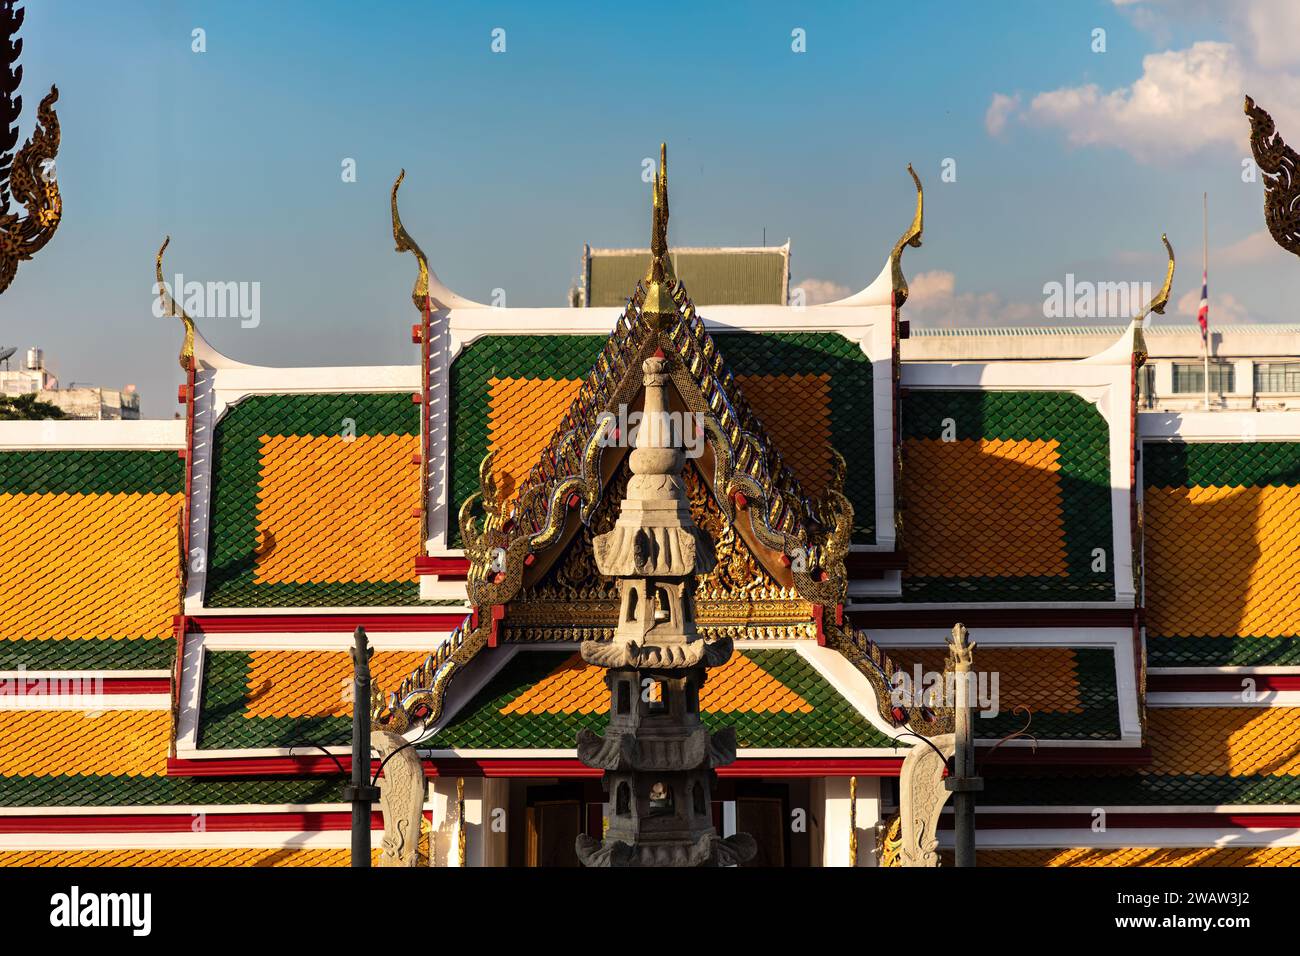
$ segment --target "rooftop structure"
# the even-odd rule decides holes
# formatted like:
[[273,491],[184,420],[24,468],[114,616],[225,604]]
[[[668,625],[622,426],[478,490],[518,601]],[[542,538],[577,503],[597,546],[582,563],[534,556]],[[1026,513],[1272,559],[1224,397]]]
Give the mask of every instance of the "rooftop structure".
[[[1272,324],[1212,326],[1210,333],[1210,410],[1279,410],[1300,408],[1300,325]],[[996,361],[1028,362],[1086,358],[1123,333],[1123,326],[1020,327],[1004,328],[927,328],[914,325],[902,346],[903,361],[944,361],[964,363]],[[1139,377],[1141,405],[1144,410],[1171,411],[1204,411],[1205,407],[1205,375],[1200,333],[1192,322],[1176,324],[1166,319],[1149,321],[1142,331],[1149,354]]]
[[[674,272],[691,291],[696,305],[786,305],[789,293],[790,246],[788,242],[778,247],[747,247],[679,248],[669,251]],[[577,294],[577,305],[585,307],[620,308],[651,262],[650,249],[603,249],[586,246],[583,251],[581,281]]]
[[[1300,516],[1300,411],[1146,411],[1138,386],[1172,282],[1172,249],[1162,289],[1127,326],[1083,357],[908,356],[917,343],[986,341],[980,336],[905,335],[903,252],[922,243],[923,199],[918,179],[916,212],[871,283],[840,301],[797,309],[779,304],[697,306],[668,252],[665,189],[648,262],[615,308],[492,309],[444,287],[391,205],[398,249],[415,257],[418,360],[394,367],[264,368],[219,354],[174,302],[166,310],[182,335],[184,422],[2,422],[0,430],[0,676],[29,696],[0,713],[0,864],[341,864],[348,854],[338,768],[312,745],[347,753],[351,635],[359,624],[371,635],[375,731],[412,744],[430,776],[418,860],[433,865],[573,865],[610,830],[636,846],[648,833],[620,815],[619,782],[648,814],[670,802],[695,838],[754,835],[753,865],[839,866],[944,859],[942,761],[917,738],[951,744],[946,637],[962,622],[976,647],[979,860],[984,863],[1287,863],[1297,856],[1285,819],[1300,819],[1293,670],[1300,665],[1300,569],[1293,538]],[[682,760],[652,781],[634,764],[653,722],[617,726],[619,671],[668,682],[668,704],[698,691],[698,723],[711,741],[704,814],[693,803],[706,761]],[[658,407],[699,425],[679,431],[684,461],[643,469],[629,432]],[[688,666],[658,674],[639,655],[668,647]],[[674,529],[621,548],[619,527]],[[628,629],[652,622],[675,640],[632,640]],[[801,807],[811,823],[797,834],[788,823]],[[688,676],[698,649],[709,679]],[[615,773],[608,793],[592,771]]]

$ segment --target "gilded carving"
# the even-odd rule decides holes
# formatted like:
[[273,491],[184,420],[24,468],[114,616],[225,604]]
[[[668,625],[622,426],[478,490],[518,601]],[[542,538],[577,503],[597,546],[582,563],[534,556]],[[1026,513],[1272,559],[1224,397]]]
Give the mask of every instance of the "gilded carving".
[[1264,214],[1267,227],[1272,237],[1284,249],[1300,257],[1300,155],[1284,141],[1277,131],[1272,117],[1247,95],[1243,109],[1250,119],[1250,143],[1255,162],[1264,177]]

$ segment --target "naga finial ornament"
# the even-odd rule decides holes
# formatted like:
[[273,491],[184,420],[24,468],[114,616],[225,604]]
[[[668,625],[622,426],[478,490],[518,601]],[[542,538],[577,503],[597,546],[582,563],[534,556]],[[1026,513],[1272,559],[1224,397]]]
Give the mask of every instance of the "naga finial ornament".
[[1138,365],[1144,365],[1148,356],[1146,344],[1141,330],[1147,316],[1153,313],[1163,315],[1171,292],[1175,268],[1175,256],[1166,234],[1162,233],[1161,240],[1165,247],[1168,259],[1165,278],[1161,288],[1134,319],[1137,325],[1133,342],[1134,352],[1138,359]]
[[396,253],[411,252],[418,261],[418,274],[412,293],[412,300],[417,310],[423,313],[429,306],[430,284],[430,273],[427,258],[419,246],[404,228],[400,218],[398,206],[398,191],[406,173],[403,168],[395,180],[391,193],[391,214]]
[[1257,106],[1251,97],[1245,96],[1244,108],[1251,125],[1250,143],[1255,162],[1264,175],[1264,214],[1267,227],[1274,240],[1285,250],[1300,257],[1300,155],[1286,143],[1276,131],[1274,122],[1269,113]]
[[895,307],[902,306],[909,294],[909,288],[901,269],[901,260],[903,249],[908,246],[918,249],[922,244],[923,220],[923,191],[921,182],[910,163],[906,169],[913,179],[916,190],[916,208],[912,222],[905,232],[895,244],[890,255],[891,276]]
[[[61,220],[62,202],[53,164],[60,144],[60,129],[54,105],[58,98],[58,89],[54,85],[38,105],[36,126],[31,136],[15,154],[22,100],[17,93],[23,70],[17,62],[22,45],[17,35],[26,11],[14,7],[13,0],[0,0],[0,23],[4,26],[5,39],[0,45],[0,293],[4,292],[14,280],[19,263],[30,259],[51,240]],[[8,212],[14,199],[26,209],[26,215]]]
[[649,315],[675,315],[676,307],[672,294],[672,287],[676,281],[668,249],[667,237],[669,213],[667,182],[666,143],[661,143],[659,170],[655,174],[652,190],[652,218],[650,262],[644,280],[646,292],[642,313]]
[[170,236],[166,235],[156,255],[155,266],[156,281],[155,294],[163,305],[162,315],[180,317],[184,326],[184,338],[179,357],[179,363],[183,371],[190,371],[194,366],[195,332],[195,322],[176,301],[163,277],[162,264],[163,255],[170,242]]

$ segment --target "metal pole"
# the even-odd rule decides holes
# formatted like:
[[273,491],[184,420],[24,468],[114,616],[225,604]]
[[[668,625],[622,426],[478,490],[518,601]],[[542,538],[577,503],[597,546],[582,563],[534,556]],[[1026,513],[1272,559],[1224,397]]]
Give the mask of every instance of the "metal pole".
[[344,801],[352,803],[351,842],[351,867],[368,869],[371,865],[371,807],[379,795],[378,789],[370,785],[370,673],[369,662],[372,651],[369,647],[364,629],[358,625],[354,633],[354,646],[351,651],[354,668],[354,683],[351,784],[344,789]]
[[[1204,388],[1204,403],[1206,412],[1210,410],[1210,374],[1208,332],[1208,314],[1206,323],[1206,330],[1203,334]],[[1208,291],[1208,194],[1203,192],[1203,277]]]

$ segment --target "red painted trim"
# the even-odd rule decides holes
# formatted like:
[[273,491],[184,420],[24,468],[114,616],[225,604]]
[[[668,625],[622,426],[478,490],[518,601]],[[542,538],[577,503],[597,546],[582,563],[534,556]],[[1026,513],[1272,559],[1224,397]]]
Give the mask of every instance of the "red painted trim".
[[[199,832],[294,831],[337,831],[351,829],[351,811],[307,812],[268,812],[206,812],[201,815],[192,813],[119,814],[0,816],[0,834],[15,833],[166,833]],[[374,811],[372,815],[372,829],[383,829],[382,811]]]
[[107,695],[146,694],[169,694],[172,682],[168,677],[150,678],[83,677],[57,674],[53,677],[33,676],[7,678],[0,682],[9,686],[20,696]]
[[1275,692],[1300,690],[1300,675],[1256,674],[1153,674],[1148,676],[1148,691],[1169,693],[1178,692],[1207,692],[1240,693],[1243,688],[1243,680],[1248,679],[1254,682],[1256,692]]
[[[194,832],[197,816],[191,813],[119,814],[103,813],[86,815],[38,814],[0,817],[0,833],[165,833]],[[1194,811],[1171,813],[1107,813],[1107,828],[1133,829],[1242,828],[1300,828],[1300,814],[1257,813],[1222,813]],[[351,821],[349,811],[224,813],[217,810],[203,814],[204,832],[265,832],[269,831],[336,832],[349,829]],[[979,830],[1081,829],[1092,825],[1093,815],[1072,813],[978,813],[977,822]],[[382,830],[382,812],[372,812],[372,830]],[[950,813],[940,820],[940,829],[952,829]]]
[[935,609],[931,608],[875,609],[860,605],[851,609],[852,618],[859,627],[882,629],[941,627],[947,629],[959,621],[969,627],[1076,627],[1080,626],[1132,628],[1135,610],[1128,608],[1039,609],[1017,608]]
[[463,557],[417,555],[415,559],[415,570],[418,575],[436,575],[445,580],[457,581],[466,579],[469,566],[469,560]]
[[[717,769],[720,777],[782,776],[787,777],[858,776],[898,776],[902,765],[902,757],[877,757],[873,758],[741,758],[731,765]],[[167,766],[168,776],[322,776],[339,774],[339,765],[327,756],[318,754],[290,757],[187,759],[169,758]],[[422,761],[427,775],[434,776],[599,778],[603,772],[587,767],[575,758],[435,758]],[[350,772],[350,756],[338,755],[345,772]],[[378,765],[372,760],[372,773]]]
[[357,614],[324,613],[320,614],[206,614],[188,618],[189,624],[194,630],[209,634],[269,632],[274,633],[332,632],[351,632],[359,625],[365,627],[368,632],[430,632],[451,631],[465,618],[463,612],[445,613]]

